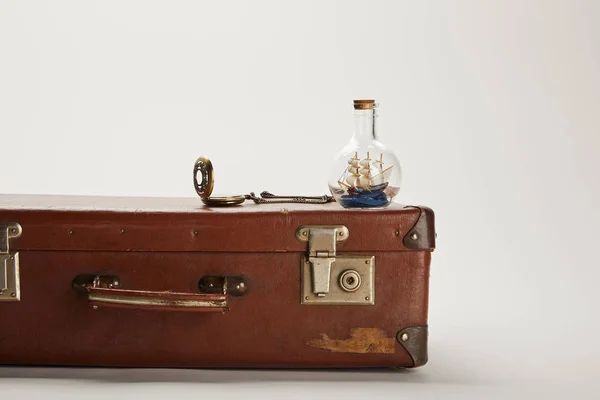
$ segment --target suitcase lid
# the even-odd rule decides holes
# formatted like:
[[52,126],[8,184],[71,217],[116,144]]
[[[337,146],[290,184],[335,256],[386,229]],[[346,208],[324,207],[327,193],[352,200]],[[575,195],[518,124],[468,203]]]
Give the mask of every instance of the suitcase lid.
[[103,251],[195,251],[218,252],[307,252],[307,243],[296,238],[296,231],[302,225],[345,225],[350,235],[339,247],[345,252],[433,250],[435,246],[434,213],[428,207],[393,204],[384,209],[345,209],[336,203],[318,205],[306,204],[255,204],[248,202],[234,207],[208,207],[201,204],[200,198],[154,198],[22,195],[0,195],[0,223],[17,222],[22,226],[22,236],[11,243],[11,249],[20,250]]

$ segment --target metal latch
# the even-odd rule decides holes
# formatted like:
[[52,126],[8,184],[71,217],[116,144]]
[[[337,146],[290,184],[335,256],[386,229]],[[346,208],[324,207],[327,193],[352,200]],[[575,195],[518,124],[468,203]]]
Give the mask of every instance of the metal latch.
[[301,304],[341,304],[348,305],[353,304],[374,305],[374,256],[364,256],[336,255],[336,243],[345,241],[349,236],[349,230],[344,225],[305,225],[299,227],[295,233],[298,240],[308,242],[308,256],[302,256],[301,266],[302,272]]
[[22,230],[21,226],[17,223],[0,223],[0,301],[20,301],[20,295],[19,260],[19,252],[11,253],[9,248],[10,240],[21,236]]
[[326,295],[329,291],[329,287],[331,272],[331,265],[336,261],[336,243],[347,239],[349,235],[348,229],[342,225],[336,225],[332,226],[302,226],[297,230],[296,235],[299,240],[309,242],[308,260],[312,265],[312,273],[313,293],[321,297]]

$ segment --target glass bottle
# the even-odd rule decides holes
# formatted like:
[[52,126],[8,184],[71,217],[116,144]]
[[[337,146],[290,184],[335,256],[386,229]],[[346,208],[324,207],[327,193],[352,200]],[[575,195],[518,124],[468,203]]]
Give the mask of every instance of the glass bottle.
[[376,130],[376,123],[377,115],[375,111],[377,106],[374,100],[354,100],[354,133],[348,144],[338,152],[328,182],[330,191],[338,203],[346,208],[379,208],[388,206],[399,191],[401,182],[401,167],[394,153],[377,139]]

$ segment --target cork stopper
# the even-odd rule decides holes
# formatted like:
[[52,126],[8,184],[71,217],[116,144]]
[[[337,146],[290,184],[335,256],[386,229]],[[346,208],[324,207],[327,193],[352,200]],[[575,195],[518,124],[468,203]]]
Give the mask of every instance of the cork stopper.
[[354,109],[357,110],[366,110],[373,109],[375,105],[375,100],[354,100]]

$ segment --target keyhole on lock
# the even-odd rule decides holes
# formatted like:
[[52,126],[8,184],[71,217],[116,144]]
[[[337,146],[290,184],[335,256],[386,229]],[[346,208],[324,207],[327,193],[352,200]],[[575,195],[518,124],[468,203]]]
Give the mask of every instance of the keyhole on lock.
[[339,283],[342,289],[348,292],[354,292],[360,287],[361,283],[361,278],[357,271],[353,270],[346,270],[340,274]]

